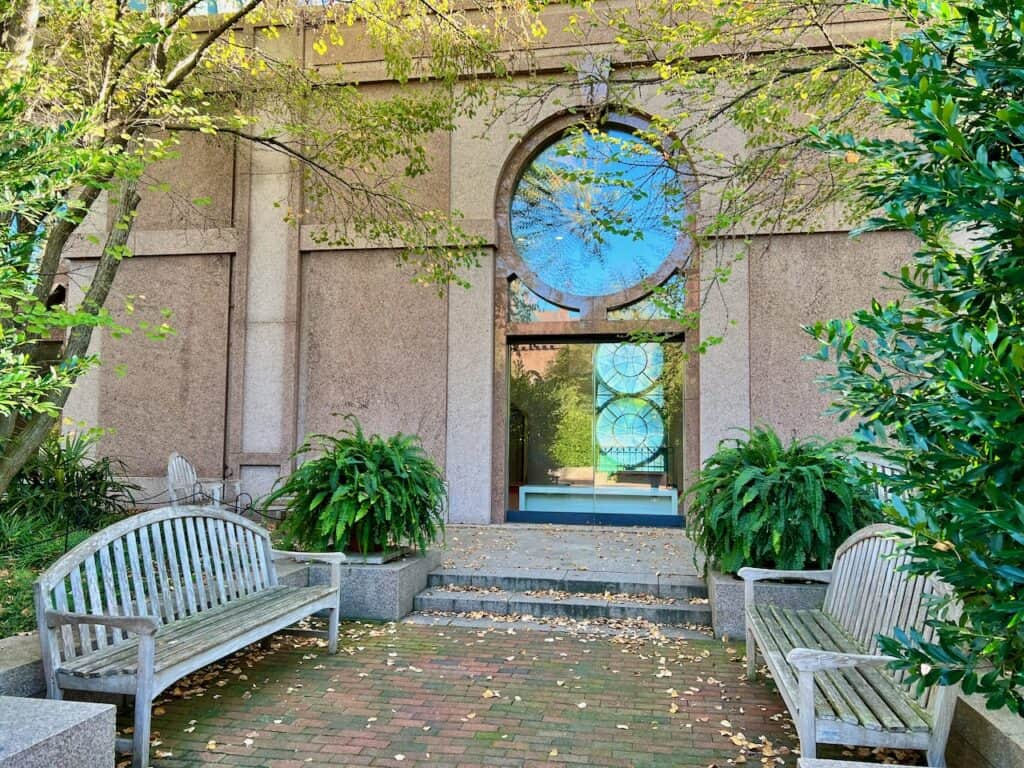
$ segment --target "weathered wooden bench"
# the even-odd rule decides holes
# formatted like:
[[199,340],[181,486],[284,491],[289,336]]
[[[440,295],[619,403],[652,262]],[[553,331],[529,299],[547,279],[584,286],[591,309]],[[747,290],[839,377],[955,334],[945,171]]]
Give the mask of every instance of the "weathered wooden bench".
[[[894,674],[883,667],[892,659],[879,653],[878,634],[891,635],[895,628],[920,629],[929,640],[932,630],[925,627],[928,597],[944,591],[942,583],[908,574],[900,569],[907,556],[894,554],[900,529],[887,525],[873,525],[856,532],[837,549],[831,571],[786,571],[746,568],[737,573],[745,582],[748,678],[756,674],[756,648],[760,650],[786,704],[796,721],[803,759],[816,758],[816,743],[926,750],[929,766],[946,766],[944,753],[957,696],[956,688],[934,686],[917,698],[902,684],[904,673]],[[822,610],[794,610],[755,601],[756,581],[790,579],[828,583]]]
[[34,590],[48,697],[59,700],[67,689],[134,695],[133,767],[144,768],[148,763],[152,700],[176,680],[320,610],[329,610],[329,651],[335,653],[337,646],[341,555],[306,555],[304,559],[323,559],[333,564],[330,586],[294,587],[279,585],[268,532],[239,515],[213,508],[167,507],[132,516],[95,534],[62,557],[39,577]]
[[[169,456],[167,470],[167,484],[170,506],[205,505],[208,499],[215,508],[223,506],[226,482],[222,480],[201,480],[193,464],[185,457],[175,452]],[[236,481],[231,483],[236,497],[241,493],[240,483]]]

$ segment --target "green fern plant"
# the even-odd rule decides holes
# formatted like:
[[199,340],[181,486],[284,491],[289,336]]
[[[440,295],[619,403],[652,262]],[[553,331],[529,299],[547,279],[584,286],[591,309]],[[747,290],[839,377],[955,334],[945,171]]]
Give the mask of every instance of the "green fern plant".
[[288,547],[298,546],[308,551],[341,551],[354,549],[361,553],[383,551],[412,544],[423,551],[444,533],[443,515],[446,493],[442,472],[424,451],[419,437],[400,433],[386,438],[376,435],[366,436],[356,417],[347,416],[352,428],[342,430],[339,436],[313,435],[294,453],[295,458],[319,454],[305,461],[263,501],[264,510],[282,498],[286,500],[285,516],[280,528]]
[[702,468],[695,483],[685,493],[692,499],[688,511],[688,532],[705,556],[704,567],[732,574],[744,566],[786,569],[829,568],[836,547],[853,531],[881,517],[873,488],[862,477],[856,460],[848,457],[851,441],[794,440],[785,446],[772,428],[760,427],[745,431],[746,439],[723,441]]

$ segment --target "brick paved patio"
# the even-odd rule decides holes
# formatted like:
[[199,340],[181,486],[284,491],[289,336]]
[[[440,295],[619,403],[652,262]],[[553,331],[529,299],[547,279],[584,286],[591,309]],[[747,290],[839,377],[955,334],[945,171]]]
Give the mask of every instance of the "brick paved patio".
[[347,625],[341,654],[332,658],[312,640],[281,636],[260,650],[252,650],[179,685],[173,697],[156,705],[154,723],[158,741],[153,752],[157,768],[204,765],[298,768],[309,766],[561,766],[661,766],[794,765],[792,731],[778,698],[766,686],[742,680],[741,645],[698,640],[634,640],[498,628],[481,629],[401,625]]

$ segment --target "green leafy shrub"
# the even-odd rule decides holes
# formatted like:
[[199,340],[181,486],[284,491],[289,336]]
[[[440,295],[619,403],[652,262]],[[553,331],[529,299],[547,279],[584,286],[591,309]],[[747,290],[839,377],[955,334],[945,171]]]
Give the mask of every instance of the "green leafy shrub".
[[910,632],[879,640],[882,648],[917,686],[961,684],[963,692],[984,694],[989,708],[1006,707],[1024,717],[1024,321],[1024,73],[1024,11],[1019,0],[977,0],[943,3],[891,2],[908,29],[895,44],[871,44],[862,63],[876,78],[874,95],[901,138],[858,140],[851,136],[833,136],[826,143],[842,163],[852,152],[865,172],[860,188],[867,208],[878,212],[864,229],[908,231],[917,237],[918,250],[891,283],[904,297],[883,306],[879,301],[847,318],[820,323],[809,330],[822,342],[821,358],[836,364],[828,380],[839,416],[856,420],[865,436],[874,437],[900,471],[885,483],[893,496],[893,519],[912,530],[910,571],[939,578],[951,588],[948,598],[931,606],[928,632]]
[[685,493],[692,498],[688,511],[690,536],[706,556],[704,567],[734,573],[744,566],[789,569],[829,567],[836,547],[851,533],[876,518],[876,499],[871,485],[860,480],[856,467],[847,457],[848,441],[794,440],[786,447],[771,428],[759,427],[745,432],[748,438],[723,441],[701,470],[697,480]]
[[376,435],[366,436],[356,418],[350,416],[351,429],[342,430],[341,436],[313,435],[294,453],[297,458],[314,452],[320,455],[305,462],[263,501],[264,509],[280,499],[286,499],[286,515],[281,527],[287,546],[297,545],[312,551],[340,551],[353,548],[363,553],[414,544],[422,551],[443,533],[443,514],[446,492],[441,470],[426,454],[418,437],[399,433],[387,438]]
[[139,487],[122,480],[123,464],[115,459],[90,457],[90,449],[99,437],[99,431],[89,431],[84,433],[49,436],[36,455],[14,477],[0,505],[0,637],[33,629],[36,623],[31,587],[39,571],[95,532],[134,509],[134,493]]
[[[135,508],[134,492],[140,488],[124,480],[124,463],[109,457],[94,458],[89,454],[100,435],[95,430],[62,435],[52,434],[37,453],[18,473],[8,488],[5,500],[5,516],[20,518],[21,523],[10,522],[23,530],[28,519],[35,527],[52,525],[63,525],[72,529],[97,530],[107,524],[112,517],[127,514]],[[5,548],[2,529],[0,529],[0,550]]]

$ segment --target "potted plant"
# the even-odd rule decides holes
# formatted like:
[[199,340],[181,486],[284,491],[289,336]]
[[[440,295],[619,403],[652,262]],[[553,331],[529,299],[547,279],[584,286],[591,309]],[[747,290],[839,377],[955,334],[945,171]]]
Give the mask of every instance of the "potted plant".
[[[744,566],[791,570],[829,568],[837,546],[854,531],[879,519],[878,502],[873,488],[850,455],[853,446],[850,440],[793,440],[786,446],[770,426],[744,430],[746,438],[724,441],[704,465],[695,483],[685,492],[691,500],[687,513],[689,534],[704,558],[702,566],[708,582],[716,634],[737,636],[743,632],[743,587],[734,574]],[[823,586],[775,584],[758,585],[773,594],[770,599],[790,605],[808,606],[821,601]]]
[[265,508],[280,500],[285,500],[284,518],[280,528],[286,547],[298,547],[307,551],[353,553],[365,559],[372,554],[380,554],[385,558],[403,555],[409,546],[415,546],[422,553],[444,533],[443,514],[446,492],[442,471],[426,454],[418,437],[399,433],[386,438],[376,434],[367,436],[355,416],[347,416],[350,425],[337,436],[318,434],[310,436],[293,456],[300,457],[316,454],[299,465],[263,502]]

